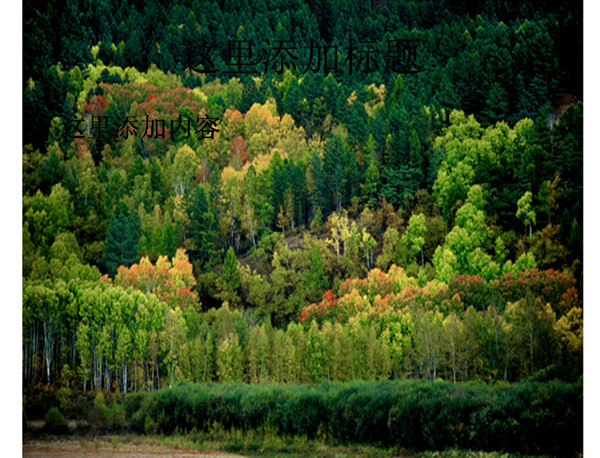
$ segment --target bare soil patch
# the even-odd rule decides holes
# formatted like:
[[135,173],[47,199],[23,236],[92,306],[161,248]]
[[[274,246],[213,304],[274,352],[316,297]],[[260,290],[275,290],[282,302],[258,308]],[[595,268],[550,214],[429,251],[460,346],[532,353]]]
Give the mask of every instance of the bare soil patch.
[[168,446],[163,444],[153,443],[152,441],[140,438],[130,442],[122,442],[117,436],[88,439],[70,439],[66,438],[23,440],[23,457],[61,456],[88,456],[121,457],[169,456],[184,457],[239,457],[243,456],[225,452],[208,450],[198,451]]

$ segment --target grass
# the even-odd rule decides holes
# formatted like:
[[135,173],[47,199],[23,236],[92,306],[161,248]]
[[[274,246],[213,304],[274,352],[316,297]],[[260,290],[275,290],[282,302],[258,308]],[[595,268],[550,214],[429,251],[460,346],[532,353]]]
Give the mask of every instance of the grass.
[[79,437],[74,436],[66,437],[50,436],[40,439],[27,435],[24,439],[24,446],[30,451],[42,450],[46,453],[59,450],[62,454],[75,456],[82,450],[93,450],[99,454],[109,454],[114,452],[139,454],[150,453],[172,454],[180,451],[195,452],[219,451],[248,456],[268,456],[304,457],[315,456],[357,457],[407,456],[451,458],[499,458],[518,457],[522,455],[475,451],[455,450],[417,453],[413,451],[396,447],[388,448],[357,444],[334,444],[316,440],[310,440],[304,437],[275,436],[256,434],[245,434],[240,431],[222,433],[221,437],[215,438],[206,433],[193,432],[186,434],[144,436],[135,434],[119,434],[115,435]]
[[244,433],[239,430],[227,432],[221,431],[218,439],[205,432],[193,432],[185,435],[179,434],[168,436],[143,436],[131,435],[121,436],[120,444],[134,443],[139,446],[149,445],[154,447],[163,446],[175,450],[200,451],[221,451],[252,456],[281,456],[298,457],[321,456],[356,457],[409,456],[451,458],[501,458],[518,457],[522,455],[478,451],[456,450],[424,452],[418,453],[410,450],[394,447],[378,447],[370,445],[356,444],[335,444],[317,440],[310,440],[302,436],[283,436],[252,432]]
[[30,447],[40,447],[45,453],[53,449],[58,450],[63,454],[69,455],[69,448],[64,449],[65,445],[72,448],[74,457],[79,449],[91,449],[100,454],[116,452],[142,454],[152,452],[172,454],[177,451],[202,452],[217,451],[248,456],[281,456],[296,457],[321,456],[356,457],[409,456],[451,458],[499,458],[520,457],[524,455],[491,452],[456,450],[419,452],[397,447],[389,447],[358,444],[341,444],[321,439],[309,439],[304,436],[287,436],[279,434],[275,431],[263,429],[259,431],[226,430],[215,424],[209,431],[194,431],[184,434],[177,433],[170,435],[141,435],[129,433],[99,435],[71,429],[72,434],[60,436],[41,434],[32,431],[25,434],[23,444]]

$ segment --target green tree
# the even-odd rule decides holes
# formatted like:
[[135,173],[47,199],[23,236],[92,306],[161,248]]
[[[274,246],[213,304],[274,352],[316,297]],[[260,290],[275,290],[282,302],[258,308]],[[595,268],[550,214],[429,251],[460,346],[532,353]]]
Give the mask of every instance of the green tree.
[[383,236],[383,247],[381,252],[376,261],[376,266],[382,270],[387,271],[391,264],[397,264],[400,256],[400,249],[402,245],[400,236],[398,230],[393,227],[388,227]]
[[529,227],[529,237],[532,237],[532,227],[536,222],[536,214],[532,207],[532,194],[530,191],[526,191],[522,197],[518,200],[517,204],[518,210],[517,208],[516,216],[522,220],[526,228]]
[[374,248],[376,247],[377,243],[374,237],[370,235],[364,227],[362,230],[360,242],[364,254],[366,269],[368,272],[374,265]]
[[174,157],[170,172],[170,180],[176,195],[183,194],[188,190],[193,179],[197,171],[199,163],[195,152],[189,147],[189,146],[185,145],[178,149]]
[[185,357],[186,353],[184,346],[187,342],[186,336],[187,330],[185,320],[179,308],[171,309],[170,307],[166,312],[164,332],[162,332],[161,339],[163,349],[166,353],[165,362],[167,365],[167,373],[169,380],[169,387],[171,387],[175,381],[179,381],[184,377],[181,368],[181,360]]
[[455,313],[452,313],[443,319],[444,342],[444,347],[446,364],[452,374],[452,378],[453,382],[456,382],[460,369],[463,365],[463,361],[466,341],[463,322],[458,317]]
[[164,229],[162,233],[162,238],[160,242],[160,254],[170,258],[174,257],[177,250],[178,246],[175,234],[175,230],[173,225],[170,219],[167,219],[164,225]]
[[224,260],[224,265],[222,274],[221,278],[226,287],[233,291],[237,291],[240,286],[240,281],[239,264],[236,256],[233,247],[229,247]]
[[319,329],[317,323],[313,320],[308,331],[306,340],[307,350],[307,365],[308,373],[312,381],[316,383],[323,381],[327,375],[326,370],[326,350],[322,338],[322,333]]
[[202,186],[197,186],[190,206],[188,211],[189,219],[189,225],[187,229],[188,238],[191,242],[188,252],[191,260],[201,268],[207,269],[213,261],[213,257],[215,254],[215,233],[217,226],[216,218],[214,212],[210,210],[205,190]]
[[454,276],[458,274],[457,267],[457,259],[453,252],[448,248],[439,246],[435,251],[433,259],[433,264],[436,270],[436,279],[448,283],[452,278]]
[[540,298],[535,298],[529,293],[526,297],[514,303],[507,304],[505,315],[507,322],[513,326],[517,344],[515,349],[522,376],[531,376],[538,370],[547,366],[553,359],[556,353],[558,340],[555,327],[556,320],[555,315],[549,304],[543,304]]
[[429,380],[436,380],[438,373],[438,369],[443,361],[443,343],[442,339],[443,333],[443,316],[440,312],[431,310],[426,312],[420,311],[415,313],[415,351],[419,360],[420,365],[425,372]]
[[220,342],[217,347],[217,356],[216,360],[217,368],[217,374],[219,381],[223,383],[238,382],[242,381],[243,366],[242,365],[242,353],[237,333],[233,333]]
[[[360,186],[363,201],[366,207],[373,208],[377,205],[378,195],[377,191],[380,180],[378,168],[374,158],[372,157],[369,165],[364,172],[364,182]],[[372,139],[372,135],[368,138]]]
[[54,185],[60,182],[64,174],[63,170],[64,168],[63,164],[58,157],[58,153],[62,155],[62,152],[56,143],[49,147],[49,156],[42,170],[42,174],[44,191],[47,192],[51,190]]
[[348,156],[340,137],[334,136],[326,145],[325,154],[323,160],[323,171],[326,182],[327,192],[326,198],[329,204],[333,203],[333,210],[338,214],[341,210],[343,204],[347,202],[347,198],[346,187],[348,183]]
[[419,254],[421,255],[421,266],[425,265],[424,261],[423,248],[425,241],[424,237],[427,231],[425,223],[425,215],[421,213],[418,215],[411,215],[408,226],[402,240],[405,245],[408,249],[413,259]]
[[310,302],[317,302],[328,287],[328,281],[324,273],[323,253],[319,245],[315,244],[311,251],[309,267],[304,276],[303,282],[306,298]]
[[130,213],[124,204],[120,203],[111,219],[110,223],[106,236],[104,256],[104,264],[108,272],[111,276],[115,275],[119,266],[123,265],[129,267],[140,260],[137,252],[140,235],[140,223],[138,214],[135,212]]
[[269,341],[264,326],[254,326],[251,331],[246,349],[248,364],[248,375],[250,383],[258,384],[258,383],[268,381],[268,375],[267,360],[269,349]]

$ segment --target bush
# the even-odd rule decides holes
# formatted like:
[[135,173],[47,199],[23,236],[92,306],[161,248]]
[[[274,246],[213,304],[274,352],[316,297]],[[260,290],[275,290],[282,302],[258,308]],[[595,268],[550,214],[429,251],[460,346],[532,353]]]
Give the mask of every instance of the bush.
[[328,424],[329,417],[324,399],[323,393],[314,389],[301,389],[299,394],[290,398],[284,406],[283,427],[283,431],[289,434],[296,435],[305,435],[311,439],[315,438],[322,427]]
[[148,435],[157,433],[157,426],[153,419],[149,416],[147,415],[144,420],[144,433]]
[[119,404],[115,403],[108,409],[107,416],[107,427],[110,429],[120,429],[124,427],[125,423],[125,410],[123,406]]
[[108,425],[108,416],[109,412],[107,406],[94,406],[90,411],[88,418],[88,422],[93,429],[96,430],[106,429]]
[[44,418],[45,425],[45,429],[53,433],[63,433],[67,432],[67,426],[64,417],[57,407],[53,407],[49,409]]
[[[104,394],[100,392],[96,396],[94,400],[94,405],[90,411],[88,417],[89,425],[95,430],[118,430],[124,428],[126,421],[126,408],[118,401],[121,399],[112,395],[110,405],[108,405]],[[141,403],[135,403],[132,407],[130,399],[128,407],[132,413],[135,407],[139,408]]]
[[104,394],[102,392],[98,392],[94,400],[94,407],[104,407],[106,406],[106,402]]
[[143,401],[148,394],[141,392],[136,392],[125,395],[123,403],[124,411],[125,409],[125,414],[127,419],[131,420],[133,416],[140,408]]
[[130,402],[132,404],[128,404],[128,397],[134,395],[128,395],[125,399],[125,406],[128,418],[130,418],[131,424],[134,430],[140,433],[144,433],[145,429],[146,419],[149,414],[151,408],[154,404],[154,398],[155,392],[145,394],[142,398],[137,409],[130,414],[129,413],[128,409],[135,409],[133,404],[137,402],[137,398],[133,398]]
[[289,386],[267,385],[204,385],[185,383],[145,396],[132,416],[132,423],[136,429],[147,434],[198,431],[212,432],[223,431],[268,432],[312,439],[327,439],[345,443],[381,444],[412,450],[442,450],[450,448],[496,451],[516,453],[572,455],[582,451],[583,412],[582,385],[559,382],[486,385],[481,382],[453,383],[441,381],[371,381],[373,382],[327,383],[316,386],[301,385]]
[[60,408],[61,410],[66,412],[69,408],[70,408],[71,404],[69,397],[71,396],[71,392],[69,388],[63,387],[61,388],[60,388],[57,394],[57,398],[59,402]]

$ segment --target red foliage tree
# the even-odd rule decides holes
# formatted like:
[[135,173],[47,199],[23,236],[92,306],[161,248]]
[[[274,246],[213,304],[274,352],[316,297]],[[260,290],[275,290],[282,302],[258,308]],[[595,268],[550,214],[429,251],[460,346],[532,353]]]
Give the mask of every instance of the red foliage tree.
[[83,115],[101,116],[104,112],[107,106],[108,106],[108,102],[103,97],[99,95],[95,95],[89,100],[84,103],[83,110]]
[[240,158],[243,164],[246,164],[248,161],[248,156],[246,148],[246,143],[242,136],[237,136],[232,143],[230,157],[230,162],[236,157]]

